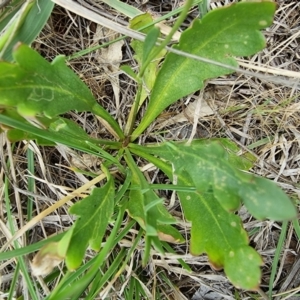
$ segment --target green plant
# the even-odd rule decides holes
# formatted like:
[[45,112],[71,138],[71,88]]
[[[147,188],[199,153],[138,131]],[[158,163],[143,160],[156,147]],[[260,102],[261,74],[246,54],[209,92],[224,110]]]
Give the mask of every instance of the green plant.
[[[101,158],[103,175],[98,181],[106,179],[106,183],[93,189],[88,196],[71,207],[70,212],[78,216],[75,225],[58,240],[51,242],[42,248],[37,260],[50,256],[59,262],[65,260],[67,270],[77,272],[66,275],[47,299],[64,299],[68,297],[78,297],[90,285],[87,299],[92,299],[104,284],[96,273],[102,268],[106,257],[134,222],[138,222],[140,229],[136,243],[144,237],[145,241],[143,264],[147,263],[152,246],[162,252],[169,250],[167,243],[182,243],[184,239],[174,225],[177,221],[167,210],[157,190],[173,190],[177,193],[186,219],[192,223],[190,251],[195,256],[206,252],[213,267],[217,269],[223,268],[230,281],[239,288],[254,290],[259,287],[262,259],[254,249],[248,245],[248,237],[238,216],[233,213],[243,203],[254,217],[260,219],[287,220],[296,217],[296,209],[288,197],[272,182],[246,172],[252,165],[250,158],[237,155],[239,149],[235,144],[226,139],[195,140],[190,143],[170,141],[154,144],[138,145],[135,141],[166,107],[183,97],[203,88],[205,80],[234,72],[231,67],[238,67],[234,56],[249,56],[263,49],[265,41],[260,30],[271,24],[275,10],[275,3],[267,1],[239,3],[207,13],[203,19],[194,21],[193,25],[182,34],[179,42],[174,48],[221,63],[227,67],[197,61],[165,51],[166,46],[183,21],[193,2],[187,1],[176,23],[167,37],[161,41],[159,30],[152,25],[153,21],[150,15],[144,14],[132,20],[131,27],[137,30],[142,27],[147,36],[144,42],[136,41],[131,42],[140,68],[136,74],[129,66],[123,66],[123,70],[137,81],[137,92],[127,123],[123,129],[102,106],[98,104],[89,90],[65,64],[65,57],[59,56],[50,64],[34,51],[24,44],[16,45],[13,52],[13,62],[2,61],[0,65],[0,121],[10,141],[33,139],[42,145],[55,145],[60,143]],[[93,139],[75,123],[59,116],[71,110],[91,112],[102,119],[104,125],[116,137],[116,141]],[[150,185],[137,164],[137,156],[157,166],[169,179],[172,184]],[[91,262],[80,266],[88,246],[99,252]],[[148,96],[149,100],[146,112],[136,127],[136,121],[139,109]],[[127,228],[121,228],[121,222],[126,211],[133,220]],[[120,252],[116,259],[121,265],[118,274],[122,273],[126,261],[124,252]],[[104,245],[101,244],[109,223],[114,223],[114,228]],[[111,269],[105,271],[109,276],[117,266],[111,264]],[[114,177],[115,167],[119,173],[118,180]]]

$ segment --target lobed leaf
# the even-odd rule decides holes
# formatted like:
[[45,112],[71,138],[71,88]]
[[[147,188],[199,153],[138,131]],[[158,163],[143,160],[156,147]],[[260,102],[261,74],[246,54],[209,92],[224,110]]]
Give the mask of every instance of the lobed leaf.
[[[262,1],[236,3],[226,7],[213,10],[206,14],[202,20],[195,20],[191,28],[187,29],[181,36],[179,43],[174,48],[228,65],[237,67],[237,63],[233,56],[246,56],[251,55],[259,51],[265,47],[265,40],[260,30],[271,25],[276,5],[272,2],[261,0]],[[202,88],[205,80],[223,75],[233,73],[231,69],[225,68],[199,61],[194,60],[172,53],[168,53],[161,69],[159,72],[155,82],[146,112],[142,121],[133,134],[132,141],[143,132],[149,125],[165,108],[181,98]]]
[[79,78],[76,74],[67,67],[63,56],[58,56],[51,64],[44,59],[36,52],[23,44],[19,44],[16,48],[13,54],[17,64],[5,62],[0,62],[0,106],[6,106],[16,107],[21,116],[34,116],[37,114],[43,114],[50,118],[68,111],[74,109],[78,111],[90,110],[96,102],[88,88]]
[[[241,172],[231,165],[232,161],[241,166],[245,166],[239,158],[233,159],[233,154],[227,151],[236,149],[228,142],[216,140],[194,140],[190,146],[183,143],[163,143],[157,146],[144,147],[133,144],[129,144],[130,150],[158,166],[172,181],[176,179],[178,186],[195,187],[197,191],[177,191],[186,219],[192,223],[191,235],[190,252],[196,255],[203,253],[207,254],[213,266],[217,269],[224,267],[225,273],[234,285],[241,288],[254,290],[258,288],[261,274],[260,269],[262,262],[261,258],[248,244],[247,235],[238,216],[229,212],[238,208],[241,198],[253,216],[260,218],[269,218],[281,220],[296,217],[296,210],[289,198],[271,181]],[[161,160],[150,154],[164,158]]]
[[25,117],[34,117],[38,115],[43,115],[49,118],[59,115],[71,110],[84,111],[91,111],[102,118],[105,126],[113,132],[117,136],[122,138],[124,135],[118,124],[106,110],[96,102],[91,92],[88,88],[73,71],[66,66],[64,56],[57,56],[51,64],[44,59],[36,52],[24,44],[20,44],[15,47],[13,55],[17,63],[0,62],[0,107],[8,108],[11,107],[16,108],[18,113]]
[[90,245],[91,249],[98,251],[100,250],[102,239],[106,230],[109,221],[113,213],[114,207],[114,182],[111,176],[108,173],[108,181],[102,188],[94,188],[89,196],[78,202],[71,207],[69,211],[73,214],[79,216],[74,225],[73,234],[69,244],[66,256],[66,264],[69,270],[73,270],[79,267],[84,256],[87,247]]
[[[256,251],[248,245],[248,241],[247,234],[243,228],[239,217],[225,210],[218,202],[215,198],[212,192],[205,193],[195,192],[178,192],[178,194],[186,219],[192,223],[190,248],[190,252],[196,256],[206,252],[212,265],[215,269],[220,269],[224,267],[225,273],[234,285],[240,288],[253,290],[259,287],[261,274],[260,267],[262,264],[262,259]],[[181,174],[179,177],[178,184],[188,184]],[[242,261],[243,267],[240,266]]]
[[274,183],[266,179],[242,172],[234,167],[229,160],[227,152],[218,140],[206,141],[194,142],[190,146],[182,143],[178,144],[168,142],[156,147],[151,147],[150,151],[167,160],[171,157],[171,161],[174,166],[174,172],[176,175],[186,171],[193,180],[193,184],[200,192],[206,192],[212,189],[215,197],[225,210],[236,210],[239,206],[240,198],[244,203],[254,217],[261,219],[267,218],[275,220],[284,220],[291,219],[296,217],[296,210],[293,204],[286,194]]

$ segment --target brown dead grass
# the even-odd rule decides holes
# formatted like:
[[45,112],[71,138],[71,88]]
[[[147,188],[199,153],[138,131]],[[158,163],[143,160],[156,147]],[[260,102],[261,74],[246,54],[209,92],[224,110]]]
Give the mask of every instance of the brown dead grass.
[[[229,76],[209,81],[203,97],[215,113],[199,118],[194,137],[228,137],[240,145],[242,150],[251,152],[257,159],[253,172],[275,181],[293,198],[298,200],[300,191],[299,187],[300,159],[299,90],[288,87],[283,84],[276,84],[256,78],[236,73]],[[5,174],[10,174],[12,209],[16,221],[15,230],[20,229],[26,221],[24,213],[26,200],[31,197],[35,204],[37,214],[82,185],[88,181],[88,177],[70,170],[71,165],[95,173],[99,173],[99,162],[90,157],[64,147],[38,147],[32,142],[19,143],[13,151],[2,134],[1,139],[1,163],[0,179]],[[188,245],[179,245],[175,247],[176,255],[168,254],[164,256],[152,250],[152,259],[146,269],[142,271],[148,280],[146,284],[151,295],[153,286],[159,287],[163,299],[191,299],[201,285],[219,293],[225,299],[235,298],[236,291],[228,281],[222,272],[213,271],[210,267],[206,256],[194,257],[188,254]],[[102,55],[98,51],[70,61],[69,65],[91,89],[97,100],[123,125],[134,97],[135,85],[129,78],[98,61],[97,55]],[[265,32],[268,44],[266,49],[251,58],[248,63],[266,67],[272,67],[296,72],[300,71],[300,3],[296,1],[283,0],[278,2],[278,9],[274,24]],[[34,44],[34,48],[50,61],[59,54],[70,55],[95,44],[94,36],[98,26],[61,8],[56,7],[47,25]],[[242,209],[240,213],[247,231],[251,233],[250,242],[264,258],[263,275],[261,289],[267,291],[270,277],[271,267],[281,228],[281,223],[266,221],[256,221]],[[273,289],[275,293],[290,291],[299,286],[299,256],[299,242],[290,224]],[[155,141],[159,138],[155,129],[167,118],[173,117],[175,121],[170,125],[159,130],[159,135],[166,139],[187,139],[191,135],[194,120],[192,115],[187,115],[185,121],[178,123],[175,117],[184,112],[187,104],[199,98],[197,94],[172,105],[142,137],[141,141]],[[32,230],[30,243],[33,243],[72,226],[73,218],[68,214],[69,202],[37,224]],[[93,137],[106,138],[110,136],[97,119],[88,113],[72,114],[68,115],[77,122]],[[180,1],[146,1],[144,5],[137,1],[131,1],[132,5],[138,6],[141,10],[163,14],[178,6]],[[36,188],[33,194],[27,193],[28,172],[25,151],[29,147],[34,151]],[[166,193],[168,209],[182,221],[178,225],[184,236],[189,236],[189,227],[182,219],[178,202],[172,198],[171,193]],[[14,260],[2,265],[2,289],[7,290],[12,279]],[[10,237],[5,222],[6,215],[4,205],[0,210],[1,225],[1,245],[5,244]],[[122,47],[123,59],[119,63],[136,65],[127,39]],[[151,182],[164,182],[165,178],[156,169],[145,166],[145,173]],[[117,13],[99,2],[98,4],[108,18],[128,21]],[[119,80],[120,96],[120,105],[116,105],[112,83]],[[185,271],[178,265],[177,258],[182,258],[192,267],[192,274]],[[238,290],[239,299],[253,299],[261,296]],[[121,246],[129,248],[132,244],[132,238],[128,236]],[[116,285],[110,299],[116,299],[121,287]],[[172,282],[171,287],[161,281],[162,273]],[[222,6],[224,2],[211,0],[211,7]],[[8,168],[4,165],[9,156],[14,164]],[[142,249],[138,249],[132,261],[137,260]],[[21,279],[16,294],[20,294],[23,287]],[[110,37],[105,36],[99,42],[103,42]],[[135,270],[127,269],[135,276]],[[48,288],[43,284],[45,295]]]

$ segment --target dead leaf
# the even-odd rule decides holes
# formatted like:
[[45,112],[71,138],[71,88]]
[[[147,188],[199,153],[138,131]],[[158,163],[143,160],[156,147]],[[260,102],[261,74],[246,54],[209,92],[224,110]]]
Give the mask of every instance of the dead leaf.
[[178,243],[177,244],[181,242],[179,239],[176,239],[172,236],[159,231],[158,232],[158,237],[161,241],[165,241],[171,243],[176,243],[174,244]]
[[[196,107],[197,101],[193,101],[195,102],[190,102],[186,107],[183,112],[178,114],[175,116],[166,120],[163,119],[159,117],[158,119],[158,123],[155,128],[156,129],[160,129],[164,127],[178,123],[183,122],[189,121],[189,122],[193,123]],[[210,107],[204,99],[202,99],[201,104],[201,109],[199,113],[199,119],[205,116],[208,116],[214,114],[213,110]]]
[[35,276],[45,276],[49,274],[53,269],[53,268],[57,266],[62,262],[64,258],[58,255],[57,251],[57,247],[58,243],[54,242],[48,244],[42,248],[40,250],[35,256],[32,261],[31,264],[32,274]]
[[[97,52],[96,57],[101,67],[104,71],[106,78],[111,82],[114,93],[116,104],[116,108],[118,109],[120,105],[120,91],[119,76],[115,74],[118,74],[120,64],[122,60],[122,46],[124,45],[124,41],[122,40],[112,44],[105,48],[99,49]],[[111,30],[98,25],[93,39],[96,45],[102,38],[106,42],[112,41],[118,38],[120,36]]]

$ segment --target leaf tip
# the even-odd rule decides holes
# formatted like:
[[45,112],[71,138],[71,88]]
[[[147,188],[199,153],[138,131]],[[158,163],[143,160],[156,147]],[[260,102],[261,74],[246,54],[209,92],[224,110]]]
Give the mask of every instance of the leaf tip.
[[53,242],[46,245],[42,248],[40,250],[35,256],[30,264],[31,266],[32,274],[35,276],[45,276],[49,274],[53,269],[53,268],[57,266],[63,261],[64,257],[63,257],[58,254],[57,247],[58,243],[57,242]]

